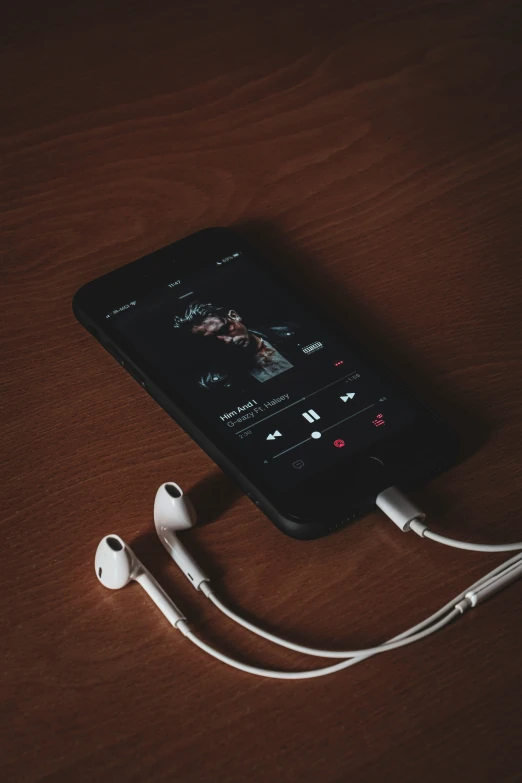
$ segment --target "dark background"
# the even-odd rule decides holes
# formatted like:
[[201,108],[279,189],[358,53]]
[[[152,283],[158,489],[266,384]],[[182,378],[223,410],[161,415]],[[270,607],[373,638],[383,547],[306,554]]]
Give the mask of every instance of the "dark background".
[[72,318],[72,294],[84,282],[207,225],[234,225],[362,334],[397,373],[461,429],[464,461],[417,494],[436,529],[475,541],[520,540],[521,473],[520,368],[522,142],[520,3],[501,0],[222,3],[108,2],[83,5],[61,2],[8,4],[2,25],[2,319],[2,497],[1,542],[2,772],[7,781],[329,781],[520,781],[521,585],[516,584],[432,639],[370,660],[330,678],[294,683],[262,681],[228,669],[193,649],[167,626],[137,585],[112,594],[95,580],[92,557],[102,535],[119,532],[174,596],[201,636],[248,661],[281,668],[304,668],[314,662],[267,646],[216,615],[169,561],[152,532],[152,503],[158,484],[173,478],[192,493],[202,523],[183,538],[230,604],[297,641],[332,646],[370,645],[423,618],[502,558],[452,551],[399,532],[374,514],[338,534],[307,544],[282,536]]

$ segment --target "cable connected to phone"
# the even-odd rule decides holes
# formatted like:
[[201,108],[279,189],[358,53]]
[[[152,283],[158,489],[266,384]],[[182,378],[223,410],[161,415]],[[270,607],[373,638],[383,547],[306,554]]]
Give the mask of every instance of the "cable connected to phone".
[[[246,664],[221,652],[199,638],[191,629],[184,615],[120,537],[115,535],[106,536],[99,544],[95,560],[96,575],[102,584],[111,589],[119,589],[133,580],[140,584],[173,627],[180,631],[189,641],[211,656],[234,668],[260,677],[289,680],[301,680],[332,674],[372,656],[393,650],[421,640],[444,628],[455,619],[506,587],[522,576],[522,551],[488,573],[428,618],[387,641],[369,648],[339,651],[314,648],[294,643],[262,629],[234,612],[216,595],[208,577],[177,538],[177,531],[192,527],[195,522],[195,511],[193,505],[177,484],[167,482],[158,489],[154,507],[154,519],[158,536],[170,555],[196,590],[203,593],[223,614],[249,631],[276,645],[311,656],[334,659],[339,662],[325,667],[303,671],[278,671]],[[522,544],[494,545],[473,545],[430,532],[424,521],[425,514],[396,488],[391,486],[376,498],[376,505],[403,531],[413,530],[419,535],[457,548],[485,552],[522,550]]]
[[[424,638],[442,628],[458,616],[492,595],[522,575],[522,552],[491,571],[433,615],[397,637],[375,647],[358,650],[326,650],[298,644],[263,629],[242,617],[231,609],[217,596],[209,578],[193,560],[175,533],[195,525],[195,509],[179,485],[168,483],[161,486],[157,493],[154,506],[154,518],[158,536],[171,556],[195,588],[206,596],[227,617],[247,630],[276,645],[307,655],[338,660],[349,659],[338,664],[313,671],[309,676],[319,676],[337,671],[345,666],[376,654],[388,651]],[[393,487],[378,496],[377,504],[402,530],[407,530],[417,522],[426,529],[424,513],[397,489]],[[225,663],[261,676],[272,676],[268,671],[245,665],[219,652],[199,639],[187,628],[187,637],[205,651]],[[310,673],[288,673],[280,672],[276,677],[286,679],[303,679]]]
[[522,550],[522,542],[507,544],[480,544],[458,540],[433,532],[423,523],[417,520],[411,520],[410,529],[414,531],[419,536],[456,549],[478,552],[489,553],[496,553]]
[[480,544],[462,541],[433,532],[425,523],[426,514],[396,487],[391,487],[377,495],[376,506],[404,532],[412,530],[418,535],[444,545],[463,550],[487,553],[495,553],[515,551],[522,551],[522,542],[517,542],[506,544]]
[[[478,545],[462,542],[432,533],[424,522],[425,514],[396,488],[392,487],[379,495],[377,502],[378,507],[403,530],[412,530],[421,536],[462,549],[481,552],[522,551],[522,544],[494,545]],[[303,654],[327,658],[356,658],[393,649],[403,644],[395,644],[396,638],[372,650],[360,650],[340,651],[320,649],[298,644],[263,629],[242,617],[231,609],[216,595],[207,580],[200,585],[201,592],[227,617],[251,632],[275,644]],[[417,631],[439,618],[445,613],[456,607],[462,612],[474,606],[507,586],[522,576],[522,553],[502,564],[479,580],[456,599],[415,629],[410,629],[412,635]],[[412,638],[410,642],[418,639]]]

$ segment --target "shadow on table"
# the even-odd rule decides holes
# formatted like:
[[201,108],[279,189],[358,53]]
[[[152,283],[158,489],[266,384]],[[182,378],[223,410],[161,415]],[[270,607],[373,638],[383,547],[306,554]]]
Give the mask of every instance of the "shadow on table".
[[[228,510],[243,493],[239,486],[219,470],[216,470],[188,489],[188,493],[197,511],[197,528],[203,527],[214,522]],[[179,572],[164,549],[159,543],[155,530],[151,529],[133,541],[132,547],[139,559],[151,569],[165,589],[176,589],[176,584],[179,584]],[[180,532],[180,541],[185,545],[202,569],[213,579],[219,576],[215,565],[207,554],[204,546],[200,546],[196,536],[190,536],[190,530]]]

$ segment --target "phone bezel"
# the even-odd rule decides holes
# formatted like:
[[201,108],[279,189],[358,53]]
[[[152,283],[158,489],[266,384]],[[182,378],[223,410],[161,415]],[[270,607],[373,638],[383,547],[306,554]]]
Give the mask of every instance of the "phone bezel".
[[[135,354],[132,344],[104,315],[118,301],[125,302],[133,297],[138,286],[143,295],[184,272],[188,265],[193,274],[193,264],[214,263],[217,256],[241,252],[264,265],[280,287],[295,295],[288,283],[233,230],[217,227],[203,230],[108,273],[82,286],[73,299],[73,310],[78,320],[95,335],[109,352],[115,354],[130,374],[142,383],[156,400],[227,473],[231,475],[266,514],[285,532],[297,538],[314,538],[366,513],[372,506],[377,493],[391,484],[409,486],[427,480],[451,465],[455,457],[455,439],[448,427],[401,385],[401,390],[419,412],[413,427],[403,429],[399,436],[388,437],[330,466],[287,491],[276,490],[260,474],[254,475],[253,470],[244,472],[239,466],[245,463],[244,456],[227,440],[208,432],[208,425],[197,409],[179,395],[155,367]],[[346,337],[338,326],[329,322],[306,302],[313,315],[364,356],[353,339]],[[390,377],[372,357],[371,361],[385,377]]]

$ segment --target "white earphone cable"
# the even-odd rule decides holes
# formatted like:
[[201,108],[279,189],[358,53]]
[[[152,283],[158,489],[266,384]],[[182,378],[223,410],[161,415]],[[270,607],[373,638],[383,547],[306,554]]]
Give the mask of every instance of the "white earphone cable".
[[[172,531],[168,541],[161,526],[158,534],[172,557],[196,589],[200,590],[222,613],[249,631],[273,643],[297,652],[317,657],[335,659],[337,663],[321,668],[298,672],[275,671],[245,664],[217,650],[194,634],[183,617],[179,619],[179,610],[176,609],[176,620],[173,624],[194,644],[208,654],[237,669],[259,676],[278,679],[297,680],[318,677],[337,672],[371,656],[402,647],[423,639],[448,625],[452,620],[498,592],[522,576],[522,543],[499,545],[482,545],[459,541],[431,532],[424,523],[425,514],[395,487],[390,487],[377,496],[375,503],[402,531],[414,530],[418,535],[456,548],[482,552],[518,551],[519,553],[478,580],[469,588],[428,618],[389,640],[373,647],[357,650],[340,651],[319,649],[297,644],[262,629],[237,614],[215,595],[207,577],[203,572],[196,572],[197,565],[187,553]],[[182,491],[176,484],[162,486],[157,494],[154,513],[156,528],[161,522],[168,531],[174,513],[184,498]],[[188,515],[189,521],[193,525],[193,515],[183,506]]]
[[[481,588],[487,588],[502,578],[514,573],[518,575],[522,561],[522,554],[519,554],[497,567],[474,583],[471,587],[460,593],[451,601],[432,615],[406,631],[394,637],[388,642],[376,647],[360,651],[349,659],[324,668],[300,672],[290,672],[274,671],[245,664],[222,653],[198,638],[190,629],[185,621],[177,622],[177,627],[188,639],[205,652],[226,664],[248,673],[263,677],[290,680],[298,680],[318,677],[337,672],[376,654],[388,651],[412,643],[428,636],[444,627],[465,611],[475,605],[472,596],[476,595]],[[324,656],[326,651],[318,651],[291,643],[263,631],[234,613],[219,601],[214,604],[221,609],[227,609],[226,614],[233,619],[239,618],[240,624],[257,634],[291,649],[313,655],[319,654]],[[213,594],[207,586],[205,593],[212,600]],[[342,653],[331,651],[332,656],[340,657]]]
[[390,487],[379,493],[375,500],[376,506],[400,529],[404,532],[412,530],[421,537],[430,539],[437,542],[457,549],[488,553],[522,551],[522,542],[517,542],[506,544],[478,544],[454,539],[431,531],[425,523],[426,514],[395,486]]
[[426,538],[445,545],[462,550],[489,553],[495,553],[513,551],[522,551],[522,542],[507,544],[480,544],[458,540],[433,532],[421,522],[413,519],[410,523],[410,528],[422,538]]
[[245,664],[220,652],[196,636],[190,629],[185,621],[178,622],[176,627],[193,643],[211,656],[232,667],[251,674],[268,678],[291,680],[309,679],[334,673],[355,664],[373,655],[413,643],[439,630],[450,623],[454,619],[462,614],[462,609],[454,608],[439,622],[427,629],[415,635],[401,638],[397,637],[382,645],[362,651],[360,655],[345,661],[319,669],[297,672],[288,672],[266,669]]
[[[216,596],[209,584],[205,583],[200,589],[218,609],[232,620],[251,632],[273,643],[291,650],[313,656],[337,659],[342,658],[353,658],[369,654],[369,650],[340,651],[319,649],[293,643],[277,635],[262,629],[242,617],[229,608],[221,599]],[[379,652],[395,648],[389,645],[393,642],[407,636],[413,635],[439,620],[442,616],[451,610],[470,593],[474,592],[496,577],[503,576],[511,571],[522,562],[522,554],[519,554],[497,567],[481,578],[438,611],[403,634],[399,635],[389,642],[379,646]]]

